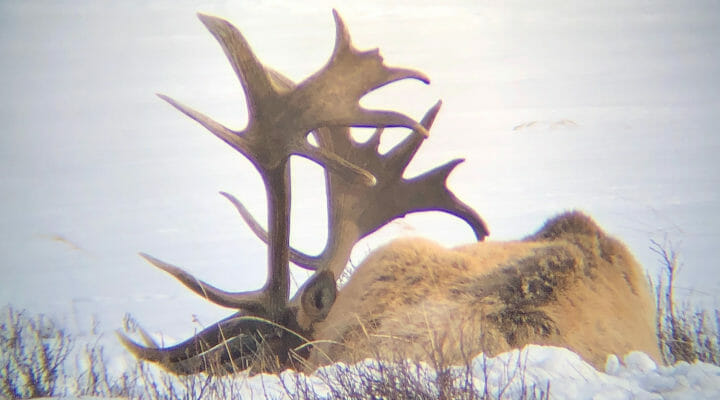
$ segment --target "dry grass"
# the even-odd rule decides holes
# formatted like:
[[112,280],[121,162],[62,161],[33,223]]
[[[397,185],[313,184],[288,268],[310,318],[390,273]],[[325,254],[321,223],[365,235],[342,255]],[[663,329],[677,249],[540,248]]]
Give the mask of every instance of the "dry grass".
[[666,239],[662,244],[653,239],[651,248],[659,257],[662,268],[656,279],[650,278],[656,296],[657,318],[656,322],[658,342],[664,363],[670,365],[683,361],[691,363],[697,361],[720,365],[720,309],[710,310],[697,307],[687,302],[679,303],[675,297],[675,282],[682,266],[672,243]]
[[17,311],[11,307],[7,307],[3,312],[0,323],[0,394],[4,399],[29,398],[56,395],[61,388],[59,384],[64,377],[63,365],[72,348],[72,339],[49,318],[43,315],[31,316],[25,311]]
[[439,344],[428,350],[430,363],[412,361],[401,354],[376,354],[376,358],[385,360],[346,365],[341,363],[322,368],[312,375],[289,373],[252,376],[245,372],[223,376],[202,374],[178,376],[165,372],[154,365],[141,361],[120,376],[112,376],[108,370],[102,346],[88,344],[78,350],[74,365],[69,358],[71,349],[75,341],[65,330],[45,317],[28,317],[26,312],[19,312],[8,306],[5,310],[1,326],[3,368],[0,372],[2,384],[2,398],[21,399],[42,396],[92,396],[158,400],[217,399],[237,398],[237,394],[253,386],[252,398],[271,399],[282,398],[314,400],[355,398],[360,399],[500,399],[512,384],[522,386],[521,399],[548,399],[549,386],[540,388],[525,384],[523,364],[520,359],[504,368],[511,373],[498,384],[488,384],[487,364],[472,364],[470,354],[464,367],[455,367],[447,363],[441,347],[442,338],[435,337],[433,342]]

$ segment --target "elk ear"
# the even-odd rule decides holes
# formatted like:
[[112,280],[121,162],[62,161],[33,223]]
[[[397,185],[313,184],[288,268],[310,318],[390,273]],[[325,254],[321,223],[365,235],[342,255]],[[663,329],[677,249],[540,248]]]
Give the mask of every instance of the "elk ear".
[[301,296],[301,305],[304,312],[312,322],[318,322],[324,320],[328,314],[336,298],[337,290],[335,279],[331,271],[326,270],[317,273],[307,284]]

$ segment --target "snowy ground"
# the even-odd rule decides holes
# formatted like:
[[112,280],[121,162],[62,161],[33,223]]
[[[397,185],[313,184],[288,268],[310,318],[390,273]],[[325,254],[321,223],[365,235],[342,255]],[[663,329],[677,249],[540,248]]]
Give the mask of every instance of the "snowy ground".
[[[679,364],[674,367],[659,367],[644,353],[636,352],[625,356],[621,362],[616,356],[609,359],[604,373],[596,370],[567,349],[531,345],[521,351],[517,350],[499,355],[494,358],[476,357],[472,364],[473,385],[481,394],[486,390],[492,395],[502,394],[503,399],[518,399],[526,389],[533,387],[543,389],[548,388],[552,398],[562,399],[717,399],[720,395],[720,367],[707,364]],[[250,378],[241,394],[249,398],[265,391],[272,394],[270,398],[283,398],[286,393],[279,381],[293,382],[299,377],[294,373],[287,372],[279,376],[262,375]],[[326,382],[333,382],[333,377],[339,373],[346,374],[348,367],[338,363],[319,370],[308,378],[318,394],[329,393]],[[376,361],[369,359],[356,368],[360,370],[376,368]],[[432,376],[433,372],[428,366],[428,371],[417,372],[423,376]],[[464,368],[458,368],[457,375],[464,378]],[[461,386],[466,383],[459,378],[455,384]]]
[[[665,399],[720,399],[720,367],[701,363],[692,364],[680,363],[673,367],[659,367],[644,353],[636,352],[628,354],[621,360],[614,356],[609,357],[604,372],[598,371],[567,349],[531,345],[521,351],[517,350],[499,355],[493,358],[476,357],[471,364],[473,380],[471,384],[479,394],[488,393],[494,398],[517,399],[529,391],[549,391],[551,399],[632,399],[636,400]],[[372,359],[353,366],[337,364],[321,368],[309,377],[288,370],[280,375],[258,375],[251,377],[235,377],[234,398],[255,398],[290,399],[295,388],[311,387],[311,391],[321,396],[328,396],[332,393],[327,384],[337,384],[340,374],[345,381],[357,379],[357,374],[380,376],[378,363]],[[425,364],[410,373],[420,377],[434,377],[434,371]],[[459,387],[468,388],[464,367],[455,371],[458,377],[453,384]],[[385,374],[393,365],[385,365]]]
[[[263,61],[298,81],[322,66],[331,52],[334,31],[330,8],[338,8],[359,48],[380,47],[387,63],[421,69],[433,79],[430,86],[402,82],[363,100],[369,106],[394,108],[418,117],[440,98],[445,103],[429,139],[408,172],[416,174],[457,156],[468,160],[451,175],[450,186],[488,221],[494,241],[520,238],[539,228],[545,219],[565,209],[583,208],[611,233],[625,241],[650,273],[657,271],[657,257],[648,249],[649,239],[673,238],[685,264],[678,284],[684,295],[717,307],[720,288],[715,249],[720,237],[720,137],[717,133],[720,90],[720,3],[716,1],[602,2],[480,2],[472,0],[383,2],[283,1],[122,2],[0,1],[0,202],[0,303],[55,315],[80,336],[96,327],[112,332],[128,311],[153,332],[162,332],[170,342],[230,313],[204,302],[136,256],[141,250],[182,266],[204,279],[228,290],[253,290],[265,282],[264,249],[217,191],[236,193],[261,220],[265,212],[261,183],[251,166],[225,145],[154,96],[155,91],[168,94],[237,129],[246,124],[244,98],[221,49],[195,17],[197,10],[227,17],[243,31]],[[307,252],[319,251],[327,238],[319,169],[300,163],[294,198],[292,241]],[[385,240],[407,234],[431,237],[449,246],[471,241],[471,233],[462,223],[441,214],[405,218],[358,245],[354,262]],[[666,382],[689,382],[713,369],[682,367],[672,370],[684,378]],[[628,381],[588,372],[591,376],[648,389],[633,378]],[[122,353],[110,332],[101,339],[110,352]]]

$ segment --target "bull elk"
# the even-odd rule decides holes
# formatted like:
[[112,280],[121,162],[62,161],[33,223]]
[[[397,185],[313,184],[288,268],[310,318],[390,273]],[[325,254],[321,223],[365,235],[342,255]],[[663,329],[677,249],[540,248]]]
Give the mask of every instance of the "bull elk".
[[[329,61],[321,70],[298,84],[259,62],[243,35],[224,19],[200,14],[199,18],[219,42],[243,86],[250,116],[246,129],[235,132],[199,112],[164,95],[159,96],[248,158],[263,178],[267,197],[267,231],[234,196],[223,192],[256,235],[267,244],[268,271],[265,286],[253,292],[227,292],[199,280],[182,269],[146,254],[140,254],[151,264],[167,272],[203,298],[238,312],[177,345],[160,348],[143,331],[144,346],[119,333],[120,339],[133,354],[179,374],[232,372],[242,370],[273,371],[288,367],[308,368],[339,359],[356,359],[399,343],[424,343],[420,332],[441,332],[468,344],[466,349],[496,351],[529,343],[566,344],[595,362],[595,355],[630,350],[636,345],[656,356],[646,344],[648,323],[652,332],[652,304],[638,267],[622,245],[606,237],[588,218],[576,213],[562,216],[529,240],[506,243],[483,243],[489,232],[484,222],[472,208],[458,199],[446,186],[447,177],[463,159],[456,159],[411,179],[403,178],[404,171],[428,135],[441,104],[434,105],[419,123],[400,112],[362,109],[358,100],[373,90],[401,79],[415,79],[429,84],[429,79],[419,71],[385,66],[378,50],[360,51],[353,46],[342,18],[334,11],[337,41]],[[479,243],[455,250],[444,250],[424,241],[394,243],[370,256],[338,294],[336,283],[346,267],[354,244],[394,219],[410,213],[437,209],[463,219],[472,229]],[[328,241],[321,255],[311,256],[289,246],[290,205],[290,155],[306,157],[325,169],[328,217]],[[583,316],[582,294],[572,297],[577,286],[600,284],[599,296],[608,296],[614,284],[622,286],[616,290],[614,301],[637,305],[633,312],[610,314],[610,324],[583,327],[568,321],[574,317],[563,314],[561,304],[572,303]],[[596,347],[581,340],[568,340],[568,330],[579,336],[595,329],[612,330],[611,323],[619,318],[623,329],[634,329],[642,339]],[[410,134],[389,152],[380,155],[378,148],[384,127],[409,128]],[[291,299],[290,294],[290,262],[315,272]],[[350,137],[350,127],[376,128],[368,141],[359,144]],[[448,310],[462,317],[451,322]],[[592,304],[607,304],[599,297]]]

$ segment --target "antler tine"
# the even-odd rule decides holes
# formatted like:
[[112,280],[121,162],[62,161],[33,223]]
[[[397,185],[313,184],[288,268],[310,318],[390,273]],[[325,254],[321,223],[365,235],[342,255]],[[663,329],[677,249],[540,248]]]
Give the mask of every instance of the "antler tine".
[[380,143],[382,134],[384,133],[384,127],[378,127],[373,133],[369,139],[365,142],[365,146],[366,146],[375,150],[375,152],[378,152],[379,150]]
[[[121,330],[116,332],[119,339],[136,357],[152,362],[157,362],[170,371],[179,374],[189,374],[226,367],[227,371],[212,371],[217,373],[232,371],[233,364],[240,369],[246,369],[252,361],[256,352],[264,339],[272,339],[277,337],[276,328],[265,320],[235,314],[209,327],[187,340],[176,345],[163,348],[141,345],[128,338]],[[302,341],[298,337],[296,342]]]
[[254,291],[233,293],[224,291],[196,278],[191,274],[180,268],[144,253],[140,253],[140,256],[154,266],[166,272],[174,277],[194,292],[204,298],[218,305],[229,308],[242,309],[252,313],[260,313],[264,311],[263,301],[264,297],[262,291]]
[[[424,141],[422,136],[415,134],[410,134],[405,139],[388,151],[384,157],[387,168],[396,171],[400,170],[404,173],[411,160],[417,152]],[[442,106],[442,102],[440,99],[425,115],[421,121],[421,125],[428,127],[432,126]]]
[[[335,48],[329,61],[321,71],[302,82],[290,96],[289,101],[292,105],[304,100],[305,109],[299,123],[309,132],[322,127],[358,126],[367,127],[389,126],[394,127],[406,127],[417,131],[427,137],[427,132],[423,126],[403,114],[390,111],[364,110],[358,103],[361,97],[373,90],[395,81],[405,79],[417,79],[427,84],[430,80],[422,73],[411,69],[393,68],[385,66],[378,50],[359,51],[353,47],[346,26],[337,12],[333,10],[336,26],[336,39]],[[331,103],[319,97],[329,95],[334,99]]]
[[[230,194],[225,192],[220,192],[220,194],[227,198],[236,208],[240,215],[250,228],[263,242],[267,243],[268,237],[267,232],[240,201],[237,198]],[[318,256],[311,256],[301,252],[291,247],[290,250],[290,260],[295,264],[307,270],[316,270],[320,259]]]
[[336,34],[335,43],[333,51],[333,58],[338,57],[345,52],[349,52],[352,50],[350,37],[349,32],[344,22],[339,14],[335,8],[332,11],[336,29]]
[[325,169],[337,174],[347,181],[353,183],[358,182],[366,186],[371,186],[375,185],[377,181],[374,175],[337,155],[336,154],[321,147],[314,147],[306,142],[302,147],[304,151],[296,154],[322,165]]
[[253,162],[253,151],[248,142],[243,136],[241,132],[236,132],[215,121],[206,115],[187,106],[163,94],[157,94],[157,96],[200,124],[216,136],[232,147],[240,152]]
[[265,112],[275,113],[271,110],[264,110],[272,105],[263,102],[263,100],[271,97],[275,94],[270,81],[263,66],[254,54],[250,46],[242,34],[229,22],[220,18],[198,13],[198,17],[201,21],[219,42],[232,66],[242,85],[246,96],[251,120]]
[[146,346],[141,345],[131,340],[120,331],[116,332],[123,344],[127,347],[138,357],[151,362],[169,363],[195,356],[203,353],[221,343],[222,343],[227,334],[236,334],[238,330],[238,325],[235,315],[210,326],[191,338],[172,346],[161,348]]
[[[377,49],[361,52],[353,48],[350,35],[346,25],[335,8],[332,11],[336,27],[336,35],[335,44],[330,63],[349,56],[348,53],[353,53],[378,59],[382,64],[382,58],[379,54],[379,50]],[[385,80],[377,82],[379,86],[371,87],[368,91],[376,89],[385,84],[398,80],[410,78],[419,80],[426,84],[430,83],[429,77],[421,72],[416,70],[400,68],[388,68],[389,73]]]
[[463,220],[470,226],[478,241],[482,241],[485,237],[489,235],[489,231],[485,223],[474,209],[458,199],[446,186],[447,179],[456,166],[462,163],[465,159],[456,159],[407,181],[406,189],[396,193],[401,203],[406,204],[407,212],[434,211],[442,211],[454,215]]

